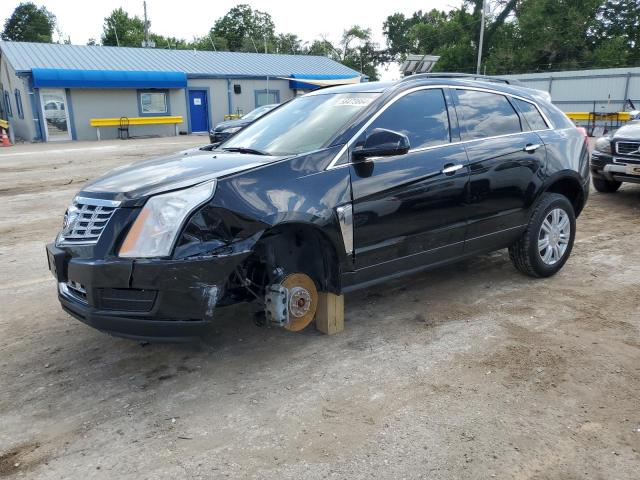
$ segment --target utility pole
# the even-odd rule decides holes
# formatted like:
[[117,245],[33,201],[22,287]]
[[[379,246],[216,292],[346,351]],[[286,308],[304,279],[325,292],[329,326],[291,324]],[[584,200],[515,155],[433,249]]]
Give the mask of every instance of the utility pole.
[[115,20],[112,23],[112,27],[113,27],[116,40],[117,45],[119,48],[119,41],[117,31],[117,26]]
[[481,26],[479,42],[478,54],[476,74],[480,76],[481,69],[482,57],[484,37],[485,24],[486,8],[486,0],[483,0],[482,8],[481,21]]
[[143,1],[144,17],[144,38],[143,47],[155,47],[149,39],[149,23],[147,15],[147,10],[146,1]]

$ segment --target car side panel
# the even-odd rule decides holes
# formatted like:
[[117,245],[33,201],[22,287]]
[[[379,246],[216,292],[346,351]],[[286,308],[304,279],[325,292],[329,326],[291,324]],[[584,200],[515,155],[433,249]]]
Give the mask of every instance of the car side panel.
[[[546,158],[545,146],[541,138],[534,132],[524,132],[519,134],[497,138],[474,141],[466,144],[470,167],[469,200],[469,221],[466,238],[465,251],[484,250],[491,247],[502,248],[519,235],[528,221],[528,209],[535,194],[543,183]],[[542,145],[534,152],[524,152],[524,146],[535,144]]]
[[[324,170],[324,166],[328,164],[338,151],[337,147],[326,150],[272,164],[225,178],[219,180],[216,193],[208,206],[212,208],[227,210],[249,221],[263,226],[263,232],[277,225],[288,223],[302,223],[318,228],[332,243],[341,262],[340,269],[345,272],[354,269],[351,256],[347,255],[335,209],[339,206],[351,204],[351,186],[348,168]],[[252,231],[246,234],[256,234]],[[238,232],[239,238],[243,234]]]
[[[463,146],[454,144],[423,151],[411,152],[405,155],[373,159],[357,163],[350,167],[353,187],[354,237],[356,267],[360,269],[427,251],[454,245],[462,252],[466,222],[465,193],[468,180],[467,159]],[[442,174],[445,165],[459,165],[464,167],[452,174]]]

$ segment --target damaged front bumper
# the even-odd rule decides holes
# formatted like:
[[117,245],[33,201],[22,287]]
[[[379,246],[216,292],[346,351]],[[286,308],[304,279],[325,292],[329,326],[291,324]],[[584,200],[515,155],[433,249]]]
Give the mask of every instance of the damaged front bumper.
[[48,244],[47,249],[49,268],[58,282],[58,298],[64,310],[84,323],[102,331],[118,336],[140,340],[161,341],[190,341],[202,336],[213,316],[215,308],[222,296],[229,275],[251,252],[236,252],[218,256],[214,255],[178,260],[112,258],[108,259],[73,258],[67,250]]

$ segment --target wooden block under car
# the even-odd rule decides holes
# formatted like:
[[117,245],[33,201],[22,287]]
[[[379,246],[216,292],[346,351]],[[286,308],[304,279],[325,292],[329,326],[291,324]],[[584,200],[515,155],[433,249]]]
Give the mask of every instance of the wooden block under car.
[[344,330],[344,296],[325,292],[319,292],[318,306],[316,311],[315,320],[316,328],[321,332],[328,335],[334,335]]

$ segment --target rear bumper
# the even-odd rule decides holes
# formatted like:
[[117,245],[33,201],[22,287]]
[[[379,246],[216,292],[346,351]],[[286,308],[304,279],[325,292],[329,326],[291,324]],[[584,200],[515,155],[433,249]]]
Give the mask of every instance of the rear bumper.
[[140,340],[163,341],[187,341],[195,339],[202,335],[213,318],[215,309],[224,292],[228,277],[238,264],[248,256],[249,252],[184,260],[134,260],[115,258],[106,260],[71,258],[67,251],[50,244],[47,249],[49,267],[58,283],[58,298],[64,310],[82,322],[102,331],[118,336]]

